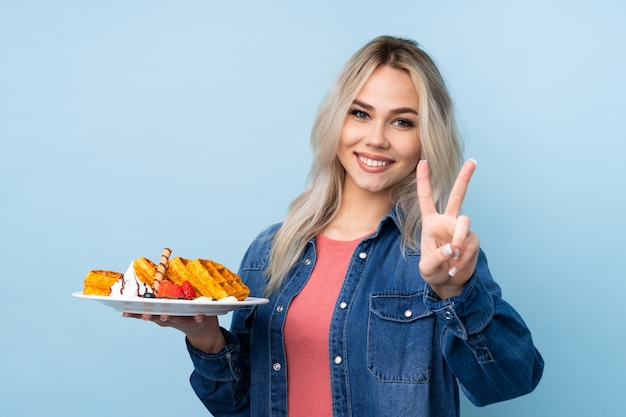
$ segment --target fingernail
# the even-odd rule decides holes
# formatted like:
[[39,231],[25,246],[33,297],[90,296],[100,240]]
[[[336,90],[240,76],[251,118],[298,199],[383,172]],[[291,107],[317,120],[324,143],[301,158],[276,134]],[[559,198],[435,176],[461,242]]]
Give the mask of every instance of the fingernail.
[[160,319],[160,321],[167,321],[168,319],[168,317],[166,316],[161,316]]
[[477,161],[475,159],[471,158],[468,160],[474,163],[474,165],[477,165]]
[[449,271],[448,273],[450,277],[456,276],[454,275],[458,272],[458,268],[456,267],[452,267]]
[[460,251],[457,247],[454,251],[454,257],[453,257],[455,260],[459,258],[460,254]]
[[450,244],[447,244],[443,246],[442,250],[442,254],[447,257],[449,257],[453,252]]
[[203,317],[201,316],[197,317],[195,317],[195,321],[198,323],[202,322],[203,321]]
[[128,316],[129,318],[129,314],[127,312],[123,312],[122,316],[127,318]]

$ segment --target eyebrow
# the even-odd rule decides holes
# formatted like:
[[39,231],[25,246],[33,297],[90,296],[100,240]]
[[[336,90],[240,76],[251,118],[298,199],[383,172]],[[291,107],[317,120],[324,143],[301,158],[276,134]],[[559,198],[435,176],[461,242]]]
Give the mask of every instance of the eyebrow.
[[[418,115],[418,112],[414,109],[410,107],[401,107],[396,109],[391,110],[392,115],[393,114],[400,114],[409,113],[413,114]],[[374,108],[373,106],[358,100],[353,100],[353,104],[357,105],[367,110],[373,110]]]

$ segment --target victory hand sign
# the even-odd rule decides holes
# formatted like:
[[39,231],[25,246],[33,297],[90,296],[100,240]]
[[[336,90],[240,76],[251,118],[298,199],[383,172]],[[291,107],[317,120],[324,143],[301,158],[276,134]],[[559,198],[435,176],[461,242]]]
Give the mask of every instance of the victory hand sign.
[[423,278],[431,287],[440,298],[444,299],[460,294],[465,284],[473,274],[477,262],[479,247],[479,237],[470,230],[470,218],[459,214],[471,178],[477,163],[473,160],[469,160],[462,167],[450,193],[447,205],[443,214],[438,213],[433,199],[429,175],[428,165],[426,161],[419,161],[416,171],[418,200],[420,207],[422,219],[420,272]]

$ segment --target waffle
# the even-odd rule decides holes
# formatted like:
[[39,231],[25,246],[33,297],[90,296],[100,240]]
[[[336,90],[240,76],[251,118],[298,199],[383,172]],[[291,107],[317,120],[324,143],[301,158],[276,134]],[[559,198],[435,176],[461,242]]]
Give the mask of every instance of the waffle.
[[110,287],[124,275],[122,273],[103,270],[93,270],[88,272],[84,280],[83,294],[88,295],[97,295],[108,296],[110,293]]
[[[141,284],[151,288],[155,294],[158,294],[158,287],[161,282],[166,279],[177,285],[181,285],[187,280],[193,288],[196,295],[213,298],[218,300],[231,296],[241,301],[246,299],[250,292],[249,288],[243,284],[239,276],[217,262],[202,259],[190,260],[180,257],[168,260],[171,250],[167,248],[163,251],[160,266],[144,256],[133,260],[132,268],[139,282],[139,288],[144,288],[144,290],[138,291],[138,295],[142,295],[145,288]],[[121,273],[102,270],[95,270],[89,272],[85,279],[83,293],[87,295],[110,295],[112,286],[125,275]]]
[[156,272],[157,270],[157,266],[154,262],[149,259],[145,257],[134,259],[133,264],[133,268],[138,279],[145,284],[151,287],[153,286]]
[[196,259],[192,261],[178,257],[171,260],[166,273],[166,278],[179,285],[186,280],[190,282],[198,296],[204,296],[214,298],[218,300],[229,296],[233,296],[240,300],[245,300],[248,296],[250,292],[247,286],[243,284],[239,276],[224,266],[213,261],[201,259]]
[[169,261],[167,269],[165,275],[165,279],[169,279],[171,281],[175,284],[180,285],[186,280],[192,283],[190,278],[191,272],[187,269],[187,265],[191,260],[180,257],[175,257]]

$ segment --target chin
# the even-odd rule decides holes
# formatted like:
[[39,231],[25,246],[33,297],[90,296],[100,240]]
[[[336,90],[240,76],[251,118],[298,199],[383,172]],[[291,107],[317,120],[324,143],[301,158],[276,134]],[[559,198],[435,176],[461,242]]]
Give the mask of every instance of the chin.
[[373,184],[375,185],[369,184],[363,184],[360,188],[365,191],[370,193],[377,194],[385,192],[385,193],[389,191],[390,187],[385,184]]

